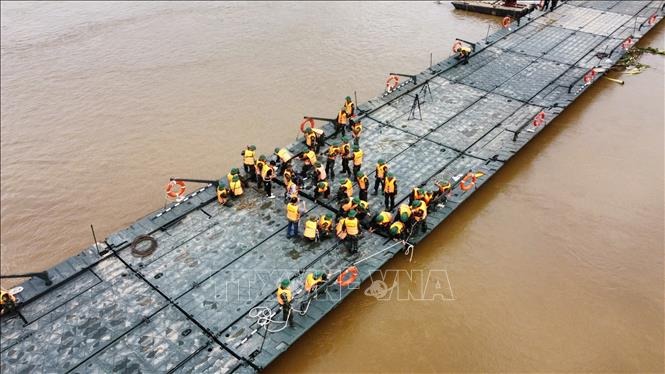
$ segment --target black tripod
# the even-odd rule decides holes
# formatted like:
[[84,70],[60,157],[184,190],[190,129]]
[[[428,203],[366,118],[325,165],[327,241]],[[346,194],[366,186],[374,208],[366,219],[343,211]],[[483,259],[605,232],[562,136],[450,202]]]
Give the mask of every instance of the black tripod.
[[429,85],[429,81],[427,81],[421,88],[419,92],[415,96],[413,103],[411,107],[409,116],[408,116],[407,120],[416,119],[415,114],[416,108],[418,111],[419,120],[422,120],[422,114],[420,104],[420,98],[422,94],[423,100],[428,95],[432,97],[431,89]]

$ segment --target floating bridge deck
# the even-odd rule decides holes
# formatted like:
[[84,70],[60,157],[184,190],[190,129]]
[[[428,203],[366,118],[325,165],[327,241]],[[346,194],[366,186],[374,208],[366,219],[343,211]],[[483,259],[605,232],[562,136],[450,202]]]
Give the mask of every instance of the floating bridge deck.
[[[260,305],[278,311],[274,295],[277,281],[283,276],[291,277],[294,292],[302,291],[303,272],[312,269],[343,269],[354,261],[334,238],[313,244],[286,239],[285,205],[279,198],[270,200],[252,188],[231,207],[222,207],[216,202],[214,186],[208,185],[187,196],[186,200],[151,214],[105,239],[101,256],[94,246],[48,270],[53,283],[48,286],[38,277],[24,282],[19,313],[1,320],[0,368],[3,373],[64,372],[252,372],[265,367],[353,291],[331,284],[325,297],[311,302],[306,315],[295,315],[293,327],[266,333],[250,310]],[[365,152],[364,171],[369,172],[379,157],[387,160],[401,188],[396,200],[405,200],[410,188],[459,175],[471,169],[485,173],[477,182],[478,189],[518,151],[535,136],[625,53],[625,46],[638,40],[663,18],[663,1],[583,1],[562,3],[554,12],[537,12],[479,42],[466,65],[450,57],[415,76],[390,93],[384,94],[358,106],[364,126],[361,146]],[[389,248],[359,265],[358,285],[404,248],[383,237],[366,231],[360,242],[361,258]],[[409,242],[418,243],[476,190],[463,192],[457,184],[445,207],[429,214],[427,233],[414,233]],[[157,239],[157,250],[146,258],[133,257],[129,245],[137,236],[147,234]],[[330,212],[325,205],[308,201],[307,207],[313,215]],[[421,100],[421,114],[409,120],[416,93]],[[382,196],[371,196],[370,207],[374,213],[383,207]],[[541,111],[545,113],[543,125],[533,126],[534,117]],[[295,153],[302,152],[303,144],[293,143],[288,148]],[[602,68],[594,77],[588,73],[592,68]],[[283,187],[275,186],[275,195],[282,196]],[[332,123],[324,126],[326,133],[332,133]]]

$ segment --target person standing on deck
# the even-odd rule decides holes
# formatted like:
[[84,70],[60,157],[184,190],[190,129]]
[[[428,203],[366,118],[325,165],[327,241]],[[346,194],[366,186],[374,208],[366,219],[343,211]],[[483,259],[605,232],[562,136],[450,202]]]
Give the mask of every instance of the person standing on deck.
[[386,210],[391,211],[395,206],[395,197],[397,193],[397,183],[396,179],[393,174],[389,172],[385,178],[384,187],[384,201]]
[[293,317],[291,313],[291,302],[293,298],[292,293],[289,287],[290,285],[290,279],[283,279],[278,287],[276,295],[278,304],[280,304],[282,310],[283,320],[285,322],[292,326],[293,322]]
[[346,171],[348,177],[352,176],[351,175],[351,170],[349,167],[349,162],[353,157],[351,150],[350,144],[348,142],[349,139],[344,136],[341,138],[342,142],[340,149],[340,153],[342,160],[342,171],[339,173],[345,173]]
[[217,199],[220,205],[225,205],[228,201],[229,195],[231,195],[231,191],[221,179],[218,183],[216,194],[217,195]]
[[285,170],[290,164],[290,162],[293,156],[286,148],[275,148],[274,150],[275,160],[279,165],[278,171],[278,175],[283,175]]
[[356,172],[356,180],[358,184],[359,190],[359,196],[360,200],[368,201],[368,198],[369,178],[361,171]]
[[339,142],[329,146],[328,150],[326,151],[327,157],[326,165],[325,169],[328,176],[331,180],[334,179],[334,171],[335,163],[336,159],[339,154],[340,150],[340,146]]
[[317,154],[319,151],[320,146],[319,144],[319,140],[316,133],[315,133],[311,127],[307,127],[305,131],[305,142],[307,147],[311,150],[316,152]]
[[264,182],[264,188],[266,192],[267,197],[271,199],[276,197],[272,193],[272,181],[275,177],[275,161],[270,161],[270,164],[264,164],[261,176]]
[[290,201],[286,207],[286,213],[288,222],[287,229],[287,239],[298,235],[298,227],[301,214],[305,212],[304,201],[302,208],[298,204],[298,197],[291,197]]
[[248,145],[245,150],[241,151],[241,156],[243,156],[243,164],[244,170],[247,175],[250,181],[254,181],[256,177],[254,166],[255,165],[256,147],[253,145]]
[[350,120],[352,135],[354,142],[355,145],[359,145],[360,136],[362,131],[362,124],[360,120],[356,121],[352,120]]
[[363,158],[364,153],[363,152],[359,147],[358,145],[354,145],[353,150],[353,174],[356,178],[357,180],[357,174],[360,170],[362,166]]
[[351,118],[355,116],[355,105],[352,100],[350,96],[347,96],[343,105],[343,108],[347,118]]
[[345,135],[346,127],[348,124],[348,117],[345,111],[345,110],[344,106],[338,113],[336,121],[336,133],[340,133],[341,131],[341,135],[343,136]]
[[376,169],[374,187],[374,191],[373,195],[377,195],[379,186],[380,186],[383,191],[384,185],[385,177],[388,171],[388,166],[383,159],[379,159],[376,165]]
[[257,187],[259,191],[263,190],[263,187],[264,183],[262,177],[262,172],[264,167],[267,163],[265,155],[260,155],[259,159],[256,163],[255,166],[255,170],[257,185]]
[[328,199],[330,196],[330,192],[329,183],[326,181],[322,181],[317,184],[317,189],[316,187],[314,198],[315,196],[315,200],[319,200],[319,197],[323,197],[324,199]]
[[244,193],[241,180],[240,179],[239,175],[233,175],[231,182],[229,185],[229,189],[230,189],[232,194],[234,197],[238,197],[242,195]]

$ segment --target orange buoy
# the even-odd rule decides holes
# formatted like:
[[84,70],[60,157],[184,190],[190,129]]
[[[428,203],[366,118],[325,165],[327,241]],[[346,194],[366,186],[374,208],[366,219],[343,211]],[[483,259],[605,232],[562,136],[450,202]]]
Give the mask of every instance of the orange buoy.
[[186,189],[185,183],[180,180],[172,180],[167,184],[166,189],[166,194],[167,198],[172,199],[178,199],[183,197]]
[[622,44],[622,48],[626,50],[630,48],[632,46],[633,42],[632,37],[629,36]]
[[457,53],[458,49],[462,47],[462,43],[460,41],[456,41],[453,45],[452,50],[454,53]]
[[584,83],[587,85],[591,83],[595,77],[596,75],[596,73],[593,69],[584,75]]
[[503,18],[502,23],[503,28],[508,28],[510,26],[511,22],[511,18],[508,16],[507,16]]
[[345,287],[348,286],[353,283],[356,279],[358,275],[358,268],[355,266],[351,266],[346,269],[340,273],[339,277],[337,279],[337,283],[341,286]]
[[460,187],[463,191],[467,191],[474,187],[476,183],[477,179],[476,175],[474,173],[470,172],[462,179],[460,183]]
[[390,75],[386,82],[386,90],[389,91],[393,91],[398,85],[399,81],[399,77],[394,75]]
[[305,127],[308,123],[310,128],[314,128],[315,127],[315,123],[313,119],[311,118],[306,118],[300,125],[300,131],[304,133],[305,133]]

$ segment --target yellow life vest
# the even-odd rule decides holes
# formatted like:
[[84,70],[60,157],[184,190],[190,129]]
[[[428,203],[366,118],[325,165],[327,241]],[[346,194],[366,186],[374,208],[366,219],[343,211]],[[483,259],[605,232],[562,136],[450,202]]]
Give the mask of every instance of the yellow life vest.
[[408,218],[409,217],[410,217],[412,213],[412,212],[411,208],[407,205],[405,204],[401,204],[399,207],[398,212],[401,218],[402,213],[406,213]]
[[465,54],[467,55],[471,53],[472,49],[468,47],[464,46],[463,46],[459,48],[458,51],[461,54]]
[[433,197],[433,193],[428,191],[426,191],[423,196],[422,199],[422,200],[425,204],[429,206],[430,203]]
[[244,152],[244,164],[247,165],[254,165],[255,161],[255,152],[251,150],[247,149]]
[[286,288],[286,289],[279,287],[277,290],[276,296],[277,298],[277,302],[281,305],[285,304],[281,296],[284,294],[285,295],[288,302],[290,303],[292,299],[292,294],[290,289]]
[[343,158],[349,158],[349,157],[351,154],[351,149],[349,143],[344,143],[341,145],[341,149],[340,151]]
[[358,177],[357,183],[358,181],[358,185],[361,190],[367,190],[369,183],[368,177],[367,176],[363,176],[359,178]]
[[311,239],[316,239],[317,221],[307,220],[305,224],[305,228],[304,233],[303,232],[304,237]]
[[393,223],[392,224],[390,227],[391,231],[393,227],[396,227],[397,229],[397,234],[403,233],[404,225],[401,221],[397,221]]
[[355,166],[358,166],[362,164],[363,158],[363,150],[353,151],[353,162]]
[[284,179],[284,185],[287,186],[290,184],[288,183],[293,183],[292,180],[292,174],[290,171],[286,170],[284,173],[283,177]]
[[361,200],[359,201],[358,207],[359,211],[363,212],[367,212],[368,211],[368,207],[369,205],[367,201]]
[[287,205],[287,219],[293,222],[298,221],[300,217],[300,214],[299,209],[297,204],[289,203]]
[[361,132],[362,130],[362,126],[361,122],[355,122],[352,128],[353,135],[354,133],[357,137]]
[[346,113],[344,110],[340,110],[339,114],[338,112],[337,122],[342,125],[346,125],[348,120],[348,118]]
[[265,163],[264,164],[261,171],[261,175],[264,180],[265,180],[269,177],[268,176],[267,174],[269,170],[273,170],[272,169],[269,165],[270,164]]
[[384,218],[380,224],[380,225],[385,226],[387,226],[386,227],[390,225],[393,219],[393,215],[389,212],[385,211],[382,212],[378,215]]
[[306,161],[310,163],[308,164],[314,165],[317,161],[317,157],[315,152],[311,150],[309,150],[309,151],[305,153]]
[[390,178],[386,177],[384,187],[384,192],[387,193],[395,193],[395,189],[396,179],[395,177]]
[[227,180],[229,184],[229,186],[232,182],[233,178],[233,174],[229,173],[227,175]]
[[339,151],[338,147],[330,146],[328,149],[327,153],[328,159],[334,160],[336,158]]
[[238,196],[242,195],[244,191],[243,192],[242,184],[240,180],[236,181],[231,181],[229,185],[229,187],[231,190],[234,196]]
[[306,139],[306,142],[307,146],[313,146],[316,140],[316,134],[313,132],[310,133],[305,135]]
[[376,174],[377,178],[382,179],[385,177],[388,167],[388,165],[387,164],[379,165],[377,162],[376,169]]
[[322,165],[318,168],[316,168],[317,174],[317,178],[319,182],[321,182],[325,180],[327,176],[327,174],[324,166]]
[[344,113],[345,113],[347,117],[352,115],[353,113],[354,102],[346,102],[345,100],[344,107]]
[[355,208],[356,206],[357,205],[353,204],[353,197],[349,197],[346,203],[343,204],[342,207],[341,207],[344,212],[347,212]]
[[305,290],[308,292],[316,285],[319,283],[323,282],[323,281],[322,277],[315,278],[313,273],[308,273],[305,280]]
[[225,202],[228,196],[228,191],[226,188],[221,190],[218,189],[217,192],[217,198],[219,203],[222,204]]
[[353,236],[358,235],[359,231],[358,227],[359,223],[357,218],[345,218],[344,221],[344,226],[345,224],[347,234]]
[[438,184],[438,188],[440,193],[443,193],[451,189],[451,184],[448,182],[442,185]]
[[325,217],[327,216],[323,215],[319,218],[318,225],[319,229],[328,231],[331,227],[332,223],[332,220]]
[[282,162],[286,162],[290,160],[293,157],[291,153],[285,148],[281,148],[277,153],[277,155],[280,159]]
[[324,181],[320,182],[325,186],[322,188],[317,186],[317,188],[318,192],[322,193],[328,190],[328,182]]
[[412,209],[412,213],[414,217],[415,220],[418,221],[424,220],[427,216],[427,211],[422,203],[420,207],[416,207]]
[[353,183],[348,179],[347,179],[346,183],[342,184],[346,189],[346,193],[348,197],[352,197],[353,195]]

